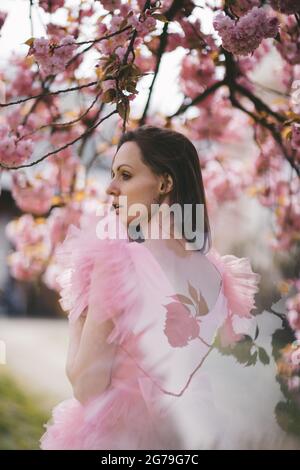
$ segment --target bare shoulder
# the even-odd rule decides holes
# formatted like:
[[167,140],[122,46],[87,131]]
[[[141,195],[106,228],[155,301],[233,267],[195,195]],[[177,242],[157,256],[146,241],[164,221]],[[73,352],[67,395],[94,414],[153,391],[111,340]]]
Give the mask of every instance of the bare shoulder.
[[210,259],[199,251],[190,250],[186,250],[183,244],[179,244],[178,240],[147,240],[145,245],[156,259],[164,271],[175,291],[189,296],[191,286],[201,293],[206,305],[209,309],[213,308],[220,292],[222,281],[221,275]]

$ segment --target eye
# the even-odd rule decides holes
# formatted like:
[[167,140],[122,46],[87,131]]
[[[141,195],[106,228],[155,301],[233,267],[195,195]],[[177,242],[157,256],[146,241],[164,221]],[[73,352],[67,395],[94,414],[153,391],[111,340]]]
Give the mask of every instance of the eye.
[[127,173],[122,173],[122,175],[123,179],[127,180],[128,179],[132,176]]

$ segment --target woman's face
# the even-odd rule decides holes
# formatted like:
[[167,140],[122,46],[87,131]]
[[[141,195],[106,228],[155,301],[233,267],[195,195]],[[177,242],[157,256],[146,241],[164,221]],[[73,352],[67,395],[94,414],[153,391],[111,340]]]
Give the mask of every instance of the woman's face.
[[115,156],[112,164],[111,173],[112,180],[106,190],[107,194],[112,196],[112,203],[120,204],[121,207],[123,202],[119,196],[127,196],[127,210],[124,210],[124,206],[120,208],[117,212],[123,224],[127,226],[133,220],[138,220],[140,213],[133,211],[131,216],[127,214],[132,204],[141,203],[147,209],[148,221],[151,215],[151,205],[159,195],[160,188],[163,181],[163,177],[159,175],[154,174],[150,168],[143,162],[141,152],[138,146],[135,142],[130,141],[122,144]]

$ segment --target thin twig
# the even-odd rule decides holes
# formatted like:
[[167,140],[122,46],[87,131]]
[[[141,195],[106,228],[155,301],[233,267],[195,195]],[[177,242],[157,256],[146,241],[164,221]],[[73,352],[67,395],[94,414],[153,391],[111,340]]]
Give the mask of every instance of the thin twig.
[[89,84],[85,84],[74,87],[59,90],[50,92],[50,91],[45,92],[37,95],[32,95],[34,96],[24,98],[13,102],[5,103],[0,103],[0,107],[7,107],[13,105],[20,104],[26,102],[30,100],[37,99],[47,96],[56,95],[63,93],[65,93],[79,90],[93,86],[98,84],[98,81],[94,81],[92,82],[87,83]]
[[96,96],[92,102],[84,112],[76,118],[72,120],[67,122],[57,123],[53,122],[49,124],[43,125],[33,131],[26,134],[20,137],[17,141],[18,142],[23,139],[29,137],[39,131],[49,127],[66,127],[71,126],[83,119],[93,107],[97,101],[102,92],[102,90],[100,90],[100,91]]
[[0,162],[0,166],[6,169],[10,170],[14,170],[22,168],[29,167],[33,166],[39,163],[48,157],[57,153],[65,149],[79,141],[83,138],[85,137],[85,135],[89,134],[105,120],[109,118],[109,117],[117,112],[117,110],[114,110],[95,124],[89,128],[82,134],[73,140],[58,148],[50,152],[49,152],[37,160],[28,164],[21,165],[14,167],[7,166],[1,163]]

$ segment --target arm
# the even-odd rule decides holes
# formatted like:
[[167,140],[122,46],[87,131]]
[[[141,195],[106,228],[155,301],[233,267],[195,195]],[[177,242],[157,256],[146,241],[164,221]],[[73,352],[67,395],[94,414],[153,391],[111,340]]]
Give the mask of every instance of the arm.
[[73,366],[75,361],[75,357],[78,351],[81,337],[84,324],[86,319],[87,307],[75,322],[69,322],[69,342],[66,362],[65,371],[67,376],[71,383],[72,383],[73,370]]
[[111,376],[111,370],[116,350],[117,345],[107,343],[106,340],[115,325],[111,319],[106,320],[100,323],[94,320],[91,315],[87,314],[85,318],[80,317],[74,325],[70,325],[70,342],[68,356],[68,376],[72,385],[75,398],[84,403],[90,399],[104,392],[110,384]]

